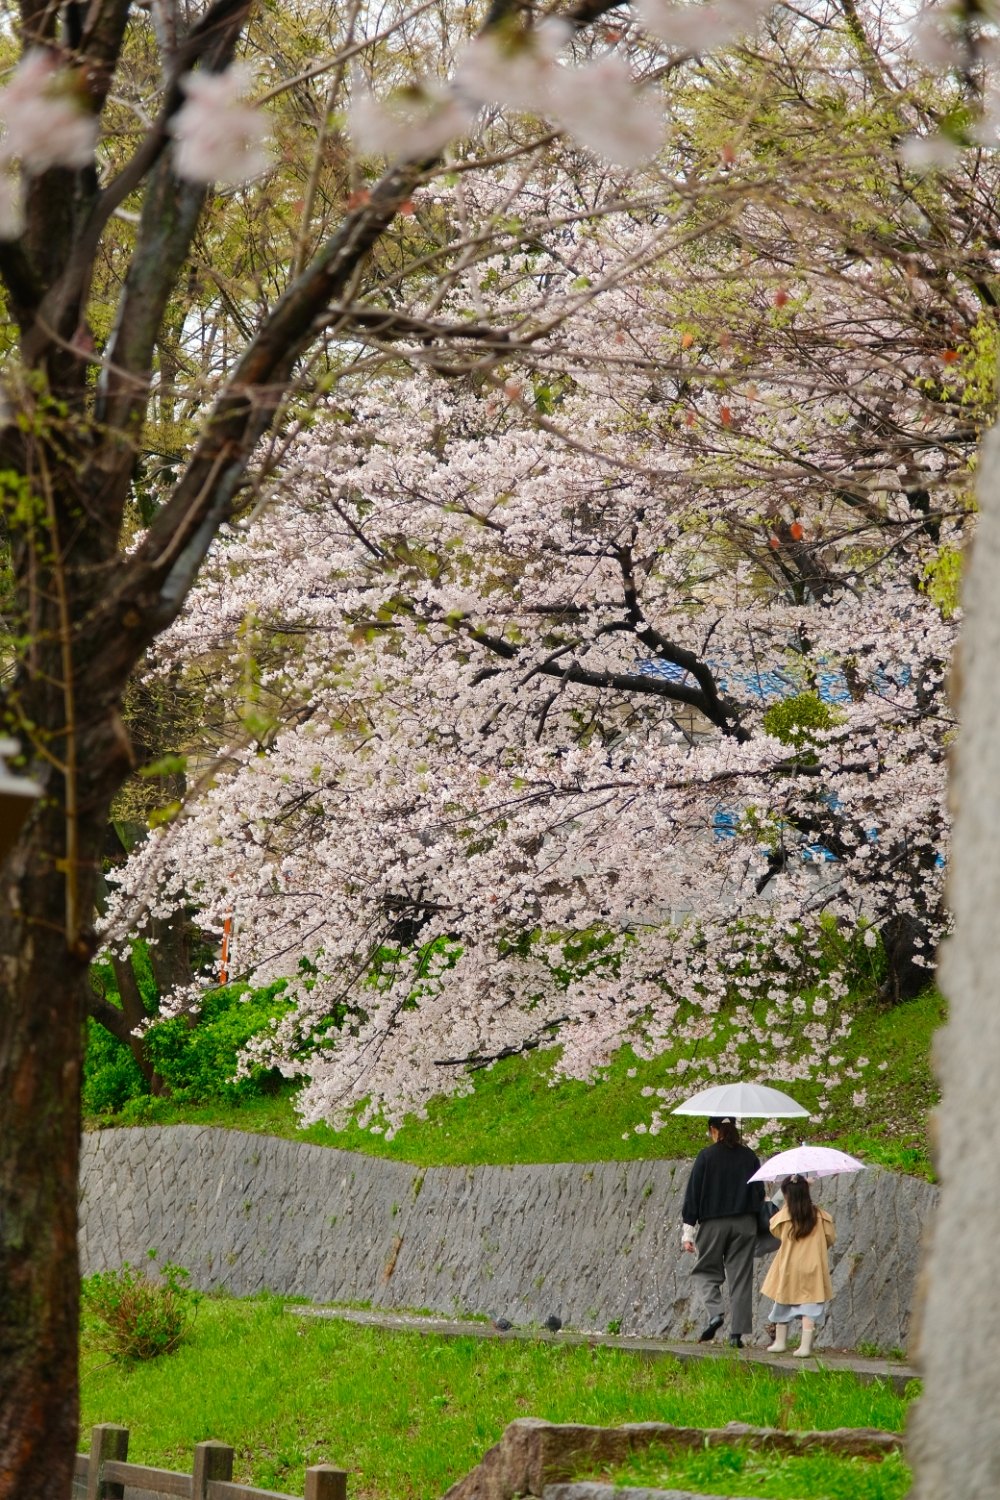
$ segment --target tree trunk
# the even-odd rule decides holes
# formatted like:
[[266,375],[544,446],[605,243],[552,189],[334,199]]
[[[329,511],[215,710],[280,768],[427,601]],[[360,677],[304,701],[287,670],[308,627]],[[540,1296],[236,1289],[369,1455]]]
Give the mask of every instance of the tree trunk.
[[[126,1011],[116,1006],[104,997],[91,993],[88,999],[89,1015],[129,1050],[151,1094],[157,1096],[164,1092],[164,1082],[147,1057],[143,1037],[135,1034],[134,1024],[130,1024]],[[131,967],[126,961],[115,959],[114,964],[117,975],[119,967],[131,975]]]
[[938,1039],[936,1053],[943,1093],[938,1115],[937,1162],[943,1193],[923,1262],[924,1299],[918,1349],[926,1390],[916,1409],[909,1448],[915,1462],[914,1500],[994,1500],[1000,1474],[1000,1411],[996,1399],[1000,1336],[996,1259],[1000,1235],[1000,1194],[997,1190],[997,1090],[1000,1077],[1000,1008],[997,1004],[997,977],[1000,972],[1000,705],[996,679],[1000,650],[1000,431],[994,430],[986,441],[979,471],[981,515],[965,591],[966,619],[962,656],[961,729],[953,797],[957,815],[949,884],[956,931],[945,947],[942,982],[950,1004],[950,1020]]
[[77,1387],[79,1280],[77,1234],[81,1035],[86,1003],[88,952],[69,953],[65,942],[64,881],[52,868],[57,811],[44,813],[31,844],[23,842],[4,870],[0,941],[0,1137],[5,1143],[0,1159],[0,1371],[0,1497],[4,1500],[52,1500],[69,1495],[78,1422]]
[[177,989],[191,985],[195,977],[190,955],[190,920],[185,910],[180,909],[165,919],[153,918],[150,922],[150,960],[160,999]]
[[933,949],[929,942],[927,926],[917,918],[907,913],[897,913],[883,924],[880,931],[887,962],[886,976],[879,990],[879,999],[884,1003],[893,1005],[914,999],[927,988],[931,974],[926,964],[933,956]]
[[117,708],[130,663],[121,645],[115,654],[93,627],[95,594],[114,554],[115,533],[80,519],[88,514],[71,459],[72,427],[60,432],[65,490],[51,481],[35,490],[35,477],[57,454],[40,439],[27,452],[15,453],[31,487],[30,527],[12,543],[15,560],[26,581],[17,596],[28,646],[8,699],[7,719],[30,756],[43,793],[17,846],[0,871],[0,1255],[0,1500],[62,1500],[70,1495],[78,1426],[79,1290],[77,1235],[80,1104],[84,1024],[91,992],[87,973],[97,944],[93,928],[97,883],[111,799],[131,765],[130,748]]

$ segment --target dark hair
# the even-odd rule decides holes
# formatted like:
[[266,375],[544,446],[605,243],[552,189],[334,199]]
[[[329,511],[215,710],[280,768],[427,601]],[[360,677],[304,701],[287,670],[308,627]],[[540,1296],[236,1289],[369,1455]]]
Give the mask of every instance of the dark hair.
[[717,1130],[719,1137],[718,1143],[730,1147],[735,1147],[742,1144],[741,1137],[732,1118],[726,1115],[725,1117],[710,1117],[708,1121],[709,1128]]
[[808,1182],[804,1176],[796,1174],[785,1179],[780,1186],[791,1220],[790,1239],[799,1239],[807,1237],[814,1231],[818,1218],[818,1210],[812,1201]]

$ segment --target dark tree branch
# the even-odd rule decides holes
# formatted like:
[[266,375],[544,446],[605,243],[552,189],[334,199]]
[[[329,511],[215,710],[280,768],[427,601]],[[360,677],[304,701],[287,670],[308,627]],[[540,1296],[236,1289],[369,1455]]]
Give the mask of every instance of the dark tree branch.
[[207,194],[206,185],[179,182],[166,158],[162,158],[155,166],[145,195],[137,242],[119,304],[118,317],[108,346],[99,384],[95,418],[123,439],[124,459],[131,466],[131,438],[147,407],[152,360],[164,315],[178,275],[187,258]]
[[98,114],[103,110],[121,51],[130,12],[132,8],[132,0],[103,0],[98,5],[92,6],[78,41],[71,39],[71,44],[86,61],[86,85],[92,109]]
[[147,1085],[153,1094],[158,1095],[163,1091],[163,1082],[148,1058],[141,1037],[135,1034],[135,1028],[148,1016],[139,998],[130,962],[115,958],[114,967],[123,1005],[127,993],[130,1002],[127,1008],[119,1008],[94,991],[89,998],[89,1011],[91,1016],[123,1045],[128,1048]]
[[[532,666],[532,673],[600,689],[613,689],[627,695],[637,694],[649,697],[657,697],[685,705],[707,715],[709,701],[701,686],[695,688],[640,674],[588,669],[574,662],[563,666],[554,656]],[[522,654],[521,649],[481,629],[461,623],[471,639],[493,653],[509,661],[517,660]],[[732,726],[732,722],[727,716],[726,721],[730,726],[728,732],[743,740],[749,737],[747,731]],[[628,625],[620,624],[603,629],[631,629]],[[679,653],[698,662],[692,653]]]
[[343,306],[333,305],[317,321],[315,332],[335,327],[360,329],[382,339],[414,338],[428,345],[440,340],[468,339],[500,348],[507,352],[529,349],[530,341],[516,341],[508,330],[475,323],[453,324],[433,322],[390,310],[347,305]]
[[625,545],[614,549],[621,573],[627,623],[612,628],[630,629],[635,636],[661,659],[681,668],[691,675],[699,685],[693,697],[678,697],[675,701],[688,703],[697,709],[724,734],[745,743],[750,733],[739,724],[737,706],[720,696],[713,672],[698,655],[672,642],[645,619],[639,598],[631,549]]
[[472,1071],[480,1070],[498,1061],[534,1050],[546,1043],[551,1043],[560,1026],[569,1020],[569,1016],[561,1016],[545,1024],[538,1036],[527,1039],[520,1044],[507,1046],[495,1053],[488,1055],[473,1053],[463,1057],[433,1060],[436,1067],[465,1067]]
[[18,241],[0,241],[0,277],[10,297],[11,311],[22,335],[30,327],[42,296],[43,289],[34,268],[23,247]]
[[20,0],[19,9],[21,20],[20,32],[23,46],[27,48],[33,46],[43,46],[55,40],[59,17],[59,7],[48,0]]

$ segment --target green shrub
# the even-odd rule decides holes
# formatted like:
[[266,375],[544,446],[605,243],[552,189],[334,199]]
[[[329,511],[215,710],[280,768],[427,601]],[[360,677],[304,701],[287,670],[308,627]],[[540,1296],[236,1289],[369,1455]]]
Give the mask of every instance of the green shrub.
[[144,1094],[127,1099],[115,1116],[115,1124],[122,1126],[144,1125],[164,1123],[170,1118],[172,1101],[164,1097],[156,1097]]
[[[246,1077],[234,1079],[240,1050],[287,1010],[280,983],[254,992],[239,984],[212,991],[204,997],[198,1016],[154,1020],[144,1036],[147,1056],[172,1097],[194,1103],[209,1102],[238,1103],[273,1092],[282,1082],[277,1070],[254,1066]],[[83,1108],[87,1116],[117,1116],[124,1123],[145,1123],[155,1118],[155,1103],[129,1049],[97,1023],[88,1021],[83,1084]],[[118,1003],[109,969],[100,975],[104,995],[112,1003]]]
[[185,1284],[189,1275],[187,1270],[171,1263],[164,1263],[158,1280],[150,1280],[146,1273],[126,1262],[120,1269],[95,1274],[83,1282],[83,1310],[100,1325],[98,1340],[115,1362],[126,1363],[148,1360],[173,1352],[183,1339],[198,1299],[197,1295]]
[[815,692],[807,691],[770,705],[763,714],[763,725],[767,732],[784,743],[799,749],[815,744],[814,731],[829,729],[843,717]]
[[153,1023],[146,1035],[147,1055],[174,1096],[182,1091],[188,1102],[219,1100],[233,1103],[273,1091],[280,1083],[280,1073],[254,1064],[247,1076],[235,1079],[239,1051],[254,1037],[267,1030],[273,1020],[285,1013],[289,1004],[282,999],[279,985],[252,992],[244,986],[232,986],[210,992],[203,997],[195,1025],[186,1017],[176,1017]]
[[116,1114],[131,1100],[145,1094],[147,1086],[130,1050],[95,1021],[89,1020],[87,1026],[85,1062],[83,1084],[83,1108],[87,1115]]

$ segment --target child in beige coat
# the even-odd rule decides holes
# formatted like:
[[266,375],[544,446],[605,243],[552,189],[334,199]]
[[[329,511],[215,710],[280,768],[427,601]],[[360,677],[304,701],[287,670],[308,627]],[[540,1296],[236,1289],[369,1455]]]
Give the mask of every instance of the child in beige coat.
[[777,1325],[775,1337],[768,1352],[785,1352],[789,1325],[793,1317],[802,1317],[802,1339],[795,1355],[802,1358],[811,1354],[816,1328],[822,1325],[832,1293],[829,1263],[829,1248],[835,1241],[834,1223],[830,1215],[813,1203],[807,1180],[797,1173],[781,1183],[784,1205],[770,1221],[770,1232],[781,1241],[761,1289],[762,1295],[772,1297],[774,1304],[767,1320]]

